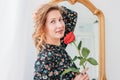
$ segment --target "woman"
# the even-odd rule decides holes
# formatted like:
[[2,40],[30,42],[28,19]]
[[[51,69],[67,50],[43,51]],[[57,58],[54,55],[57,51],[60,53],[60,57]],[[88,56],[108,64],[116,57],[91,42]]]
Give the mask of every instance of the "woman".
[[89,77],[87,73],[86,74],[87,69],[86,69],[80,74],[79,75],[73,72],[70,72],[66,74],[61,77],[62,72],[69,67],[76,67],[74,63],[72,63],[72,60],[65,50],[66,45],[67,46],[63,41],[65,35],[70,32],[73,31],[76,23],[77,17],[77,13],[68,9],[65,7],[60,7],[54,4],[52,4],[48,3],[50,4],[45,4],[37,10],[37,11],[34,16],[35,26],[35,31],[33,35],[34,40],[36,48],[37,48],[38,52],[38,57],[35,63],[35,73],[34,80],[89,80]]

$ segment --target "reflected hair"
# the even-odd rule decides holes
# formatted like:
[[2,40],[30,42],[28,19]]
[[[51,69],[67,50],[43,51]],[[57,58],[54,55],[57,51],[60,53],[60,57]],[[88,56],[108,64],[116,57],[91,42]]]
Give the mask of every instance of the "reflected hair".
[[58,10],[61,14],[61,16],[63,12],[65,12],[63,8],[55,4],[51,3],[46,3],[48,4],[45,4],[41,6],[36,10],[38,11],[35,11],[34,15],[33,13],[34,24],[35,22],[34,26],[34,30],[35,28],[33,35],[32,35],[34,42],[35,46],[37,49],[37,51],[40,51],[43,47],[44,49],[45,41],[46,43],[45,30],[45,24],[47,19],[47,15],[50,11],[54,10]]

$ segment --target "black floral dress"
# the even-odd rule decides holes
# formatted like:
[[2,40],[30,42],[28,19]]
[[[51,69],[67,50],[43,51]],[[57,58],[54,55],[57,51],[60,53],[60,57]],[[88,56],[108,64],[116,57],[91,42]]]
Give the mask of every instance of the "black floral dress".
[[[71,58],[65,50],[65,49],[67,45],[63,43],[65,42],[63,42],[64,36],[61,40],[61,44],[60,46],[49,44],[45,44],[45,48],[44,48],[39,52],[38,57],[35,63],[35,71],[34,80],[73,80],[76,74],[77,73],[71,72],[70,72],[62,76],[61,75],[64,70],[70,67],[76,67],[74,63],[72,63],[72,59]],[[67,8],[62,6],[66,11],[68,13],[63,13],[63,17],[66,27],[65,35],[70,32],[73,31],[77,20],[77,14],[76,12],[71,10]]]

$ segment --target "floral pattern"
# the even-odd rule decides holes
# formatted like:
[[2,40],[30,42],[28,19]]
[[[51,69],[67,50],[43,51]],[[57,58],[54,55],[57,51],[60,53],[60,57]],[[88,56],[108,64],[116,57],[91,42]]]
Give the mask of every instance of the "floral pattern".
[[71,58],[66,52],[64,48],[61,46],[59,46],[48,44],[45,45],[46,48],[41,51],[38,56],[38,58],[35,64],[35,70],[36,68],[35,74],[36,74],[34,78],[34,80],[70,80],[74,78],[75,77],[75,73],[71,72],[62,77],[63,76],[60,76],[64,70],[70,67],[76,67],[74,63],[71,62],[72,59]]
[[[64,70],[70,67],[75,67],[76,69],[76,66],[72,61],[71,57],[69,56],[65,50],[65,47],[68,45],[63,42],[64,36],[61,40],[61,44],[60,46],[48,44],[45,44],[45,48],[44,48],[39,52],[38,57],[35,63],[35,71],[34,80],[73,80],[76,74],[77,73],[71,72],[70,72],[62,76],[61,75]],[[68,13],[63,13],[63,17],[66,27],[65,35],[70,32],[73,31],[77,20],[77,13],[65,7],[63,7],[67,12]]]
[[[66,11],[62,14],[65,24],[65,35],[64,36],[66,36],[66,34],[67,34],[74,31],[75,26],[77,21],[77,12],[71,10],[66,7],[62,6],[61,7]],[[65,49],[67,45],[65,44],[63,40],[64,40],[64,37],[61,39],[61,44],[62,44]]]

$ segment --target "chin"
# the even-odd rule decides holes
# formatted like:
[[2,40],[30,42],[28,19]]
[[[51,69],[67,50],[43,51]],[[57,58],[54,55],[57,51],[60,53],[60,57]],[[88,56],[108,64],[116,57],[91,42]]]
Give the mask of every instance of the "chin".
[[65,36],[63,35],[60,35],[56,37],[60,38],[63,38]]

